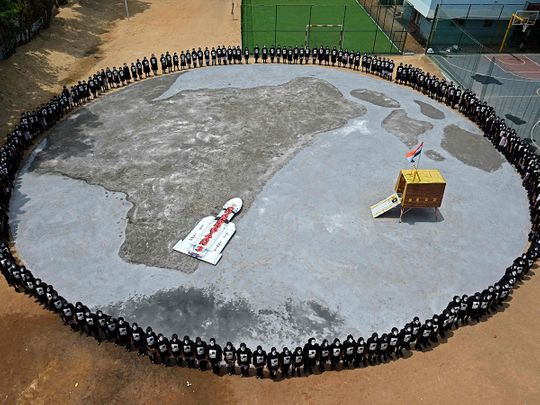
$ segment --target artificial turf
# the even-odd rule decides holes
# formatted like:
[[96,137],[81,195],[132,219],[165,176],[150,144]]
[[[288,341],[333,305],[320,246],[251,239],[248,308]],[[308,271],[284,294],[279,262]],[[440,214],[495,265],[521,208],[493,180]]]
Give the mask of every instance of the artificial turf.
[[[282,46],[304,46],[315,47],[326,46],[370,53],[399,53],[398,49],[373,20],[365,9],[354,0],[325,0],[318,2],[314,0],[294,0],[287,4],[285,0],[243,0],[242,5],[242,36],[243,46],[252,50],[256,44],[260,47]],[[333,25],[335,27],[312,27],[320,24]],[[306,35],[307,25],[313,26],[309,29],[309,35]]]

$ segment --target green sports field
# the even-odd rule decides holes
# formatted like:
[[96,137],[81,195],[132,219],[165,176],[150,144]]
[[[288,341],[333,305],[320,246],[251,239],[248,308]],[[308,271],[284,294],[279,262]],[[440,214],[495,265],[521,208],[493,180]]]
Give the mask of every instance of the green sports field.
[[[354,0],[293,0],[288,3],[284,0],[242,0],[242,36],[243,46],[252,49],[256,45],[269,47],[273,45],[278,46],[318,46],[341,47],[345,49],[371,53],[399,53],[399,50],[388,37],[377,25],[366,11]],[[317,25],[331,25],[331,27],[317,27]]]

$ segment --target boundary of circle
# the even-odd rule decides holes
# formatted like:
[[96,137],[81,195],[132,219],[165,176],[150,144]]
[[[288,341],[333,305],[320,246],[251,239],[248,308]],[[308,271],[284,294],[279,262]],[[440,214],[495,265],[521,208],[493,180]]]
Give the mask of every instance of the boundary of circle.
[[[31,143],[26,147],[26,152],[31,151],[36,145],[40,143],[41,140],[46,139],[50,135],[49,131],[50,127],[40,136],[35,137],[39,142]],[[60,122],[74,112],[79,110],[79,105],[69,111],[61,118],[54,123],[53,126]],[[109,94],[119,91],[127,87],[131,84],[135,84],[139,82],[128,83],[127,85],[124,85],[120,88],[115,88],[110,91]],[[381,80],[385,80],[383,78],[374,76],[371,72],[357,71],[357,73],[369,75],[373,78],[377,78]],[[13,246],[16,246],[14,241],[8,237],[5,241],[9,246],[10,242]],[[29,155],[24,153],[21,156],[20,163],[27,159]],[[192,69],[187,69],[184,71],[166,73],[169,74],[179,73],[182,74]],[[419,91],[404,84],[398,83],[402,86],[409,87],[409,90],[412,90]],[[154,78],[164,76],[167,74],[161,74],[159,75],[155,75],[149,78]],[[20,167],[15,166],[14,173],[16,175],[20,168]],[[532,137],[532,129],[531,132],[531,139],[535,146],[537,144]],[[98,98],[93,98],[88,102],[93,102],[100,99]],[[507,158],[506,160],[510,165],[515,166]],[[533,127],[533,130],[540,122],[539,120]],[[389,81],[393,84],[399,85],[397,82]],[[444,104],[443,102],[437,100],[433,100],[439,103]],[[532,248],[532,243],[529,248],[527,252]],[[540,94],[540,88],[536,91]],[[15,187],[13,184],[11,190]],[[469,118],[465,114],[465,118]],[[477,125],[473,120],[473,124]],[[10,194],[9,199],[12,198]],[[323,68],[328,66],[322,66]],[[501,153],[500,149],[498,153]],[[17,263],[16,259],[14,263]],[[316,65],[311,64],[315,67]],[[483,133],[484,131],[480,128]],[[203,65],[199,67],[204,67]],[[13,253],[10,248],[11,253]],[[144,78],[145,81],[147,78]],[[531,203],[529,200],[529,204]],[[310,64],[305,64],[308,65]],[[484,135],[485,137],[485,132]],[[8,233],[9,235],[9,230]]]

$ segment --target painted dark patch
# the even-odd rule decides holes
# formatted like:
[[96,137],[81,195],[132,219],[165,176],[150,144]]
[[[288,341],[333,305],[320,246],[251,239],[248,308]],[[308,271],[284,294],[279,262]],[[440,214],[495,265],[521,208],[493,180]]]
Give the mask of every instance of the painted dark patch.
[[480,135],[472,133],[452,124],[446,127],[445,126],[443,139],[441,145],[447,152],[462,162],[468,165],[488,172],[492,172],[498,170],[504,162],[503,157]]
[[394,108],[399,108],[400,104],[397,100],[393,99],[382,93],[370,90],[364,89],[356,89],[349,92],[352,96],[359,99],[381,107]]
[[208,339],[214,337],[221,342],[232,341],[237,344],[244,340],[252,343],[264,341],[276,341],[302,343],[301,339],[291,335],[292,328],[302,330],[304,334],[312,335],[319,339],[337,334],[343,323],[342,319],[338,314],[315,302],[286,302],[284,308],[269,308],[255,312],[248,303],[240,299],[224,302],[215,298],[210,289],[204,290],[192,288],[179,288],[172,290],[159,292],[151,296],[118,303],[102,308],[105,312],[117,317],[121,316],[130,321],[136,320],[141,327],[160,325],[159,331],[169,336],[176,332],[181,336],[186,334],[192,337],[200,336]]
[[445,160],[444,156],[433,150],[427,150],[425,153],[427,157],[428,157],[432,160],[437,161],[443,161]]
[[443,112],[429,104],[419,100],[414,100],[414,102],[420,106],[421,112],[424,115],[430,118],[439,120],[445,118],[445,114]]
[[420,135],[433,128],[432,124],[428,122],[410,118],[403,109],[393,111],[386,117],[382,123],[383,128],[384,128],[397,137],[408,147],[412,147],[418,144]]

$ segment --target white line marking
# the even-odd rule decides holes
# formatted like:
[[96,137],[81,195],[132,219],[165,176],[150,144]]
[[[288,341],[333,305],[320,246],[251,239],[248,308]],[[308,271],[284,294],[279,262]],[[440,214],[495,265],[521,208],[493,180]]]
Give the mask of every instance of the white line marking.
[[[466,72],[473,74],[483,74],[476,71],[474,71],[464,68],[453,63],[448,61],[446,58],[443,57],[435,60],[442,60],[446,63]],[[488,76],[490,77],[506,81],[526,82],[530,82],[535,81],[532,79],[525,79],[527,78],[515,79],[506,77],[494,76]],[[506,73],[506,70],[505,70],[498,65],[497,66]],[[520,77],[520,76],[515,75],[515,76]],[[487,55],[482,55],[485,56]]]
[[[532,95],[528,96],[491,96],[485,97],[490,99],[497,98],[534,98],[538,96],[536,95]],[[540,96],[540,94],[537,95]]]
[[531,61],[531,62],[540,67],[540,64],[534,60],[529,57],[530,56],[524,55],[525,57]]
[[[506,62],[502,59],[497,59],[500,61],[504,64],[513,66],[516,65],[516,66],[519,65],[524,65],[526,62],[524,60],[518,59],[519,63],[510,63]],[[497,58],[496,56],[495,58]]]
[[[523,79],[529,79],[526,77],[524,77],[516,73],[507,70],[497,62],[496,56],[494,57],[493,58],[493,63],[506,73],[510,74]],[[491,63],[491,59],[486,56],[488,55],[482,55],[488,59]],[[534,79],[530,79],[528,80],[532,80]],[[538,72],[539,74],[540,72],[540,71]]]

